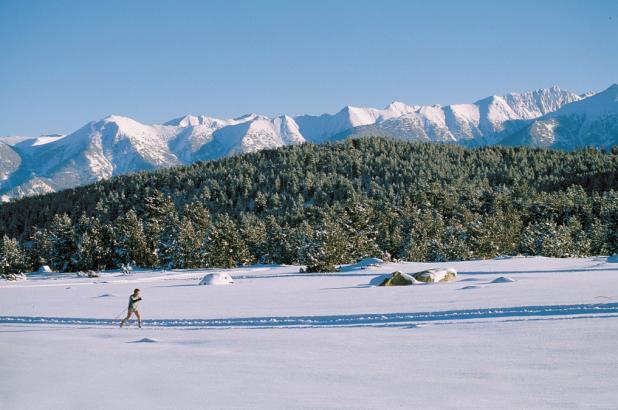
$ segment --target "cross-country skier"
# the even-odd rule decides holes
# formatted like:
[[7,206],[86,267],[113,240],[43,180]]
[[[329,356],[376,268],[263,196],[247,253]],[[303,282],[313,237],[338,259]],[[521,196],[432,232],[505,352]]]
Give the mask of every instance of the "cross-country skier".
[[140,314],[138,310],[138,304],[142,299],[140,296],[140,289],[135,289],[133,293],[129,299],[129,303],[127,311],[127,316],[121,321],[120,326],[122,328],[125,322],[130,319],[130,318],[133,313],[137,317],[138,323],[139,328],[141,328],[141,319]]

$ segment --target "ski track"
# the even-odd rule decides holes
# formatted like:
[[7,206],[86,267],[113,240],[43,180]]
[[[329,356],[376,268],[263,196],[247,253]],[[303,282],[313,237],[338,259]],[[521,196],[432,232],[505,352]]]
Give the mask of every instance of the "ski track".
[[[262,317],[211,319],[147,319],[142,321],[143,326],[163,328],[232,329],[319,328],[330,327],[394,327],[413,326],[430,322],[449,322],[473,320],[487,321],[500,318],[528,320],[536,317],[571,318],[614,317],[618,312],[618,303],[598,304],[550,305],[440,311],[430,312],[338,315],[318,316]],[[0,316],[0,325],[48,325],[71,326],[117,326],[120,321],[111,319],[56,317]]]

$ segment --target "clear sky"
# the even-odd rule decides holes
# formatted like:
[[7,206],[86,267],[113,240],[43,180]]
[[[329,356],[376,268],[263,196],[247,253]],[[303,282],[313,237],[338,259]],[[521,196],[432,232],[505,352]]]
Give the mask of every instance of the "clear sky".
[[599,91],[618,81],[618,0],[541,1],[420,1],[404,0],[292,1],[156,1],[60,1],[0,0],[0,135],[32,135],[71,132],[87,122],[112,114],[126,115],[147,123],[163,122],[186,113],[232,118],[251,111],[267,115],[334,112],[346,105],[382,107],[394,100],[415,104],[470,102],[491,95],[557,85],[576,92]]

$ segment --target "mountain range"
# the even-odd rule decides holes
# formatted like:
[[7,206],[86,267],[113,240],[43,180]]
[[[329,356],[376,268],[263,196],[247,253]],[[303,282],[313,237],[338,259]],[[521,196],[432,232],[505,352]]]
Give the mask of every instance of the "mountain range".
[[318,143],[360,136],[388,136],[399,139],[461,144],[467,146],[495,144],[547,147],[570,150],[588,146],[608,148],[618,144],[618,83],[601,92],[581,95],[554,87],[528,92],[489,97],[470,104],[434,105],[409,105],[395,101],[383,109],[347,106],[335,114],[269,117],[253,114],[227,119],[188,115],[160,124],[147,125],[127,117],[113,115],[87,124],[71,134],[48,135],[35,138],[18,136],[0,137],[0,197],[6,201],[10,198],[51,192],[93,182],[116,175],[178,165],[304,142]]

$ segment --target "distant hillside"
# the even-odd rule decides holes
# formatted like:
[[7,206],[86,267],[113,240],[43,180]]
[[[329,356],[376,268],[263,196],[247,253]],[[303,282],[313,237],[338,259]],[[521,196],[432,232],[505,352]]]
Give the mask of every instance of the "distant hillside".
[[133,260],[144,266],[227,266],[231,263],[254,261],[309,264],[326,259],[330,261],[320,270],[364,256],[404,258],[410,260],[443,260],[481,258],[517,253],[562,256],[618,252],[618,196],[617,189],[618,148],[610,152],[592,149],[571,152],[524,148],[488,147],[469,149],[453,145],[413,143],[375,137],[318,145],[308,144],[263,151],[190,165],[122,176],[57,193],[21,199],[0,206],[0,232],[28,244],[33,265],[47,261],[58,269],[83,269],[111,267]]

